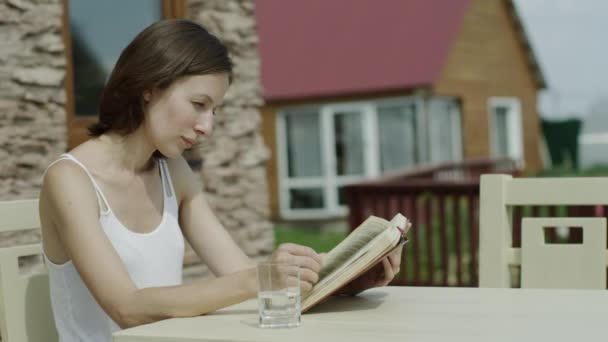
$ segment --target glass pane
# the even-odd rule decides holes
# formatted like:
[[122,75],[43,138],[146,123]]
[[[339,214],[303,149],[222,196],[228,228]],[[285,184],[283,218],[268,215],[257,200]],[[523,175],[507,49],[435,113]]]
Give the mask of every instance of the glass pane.
[[320,188],[309,188],[307,189],[289,189],[290,198],[289,203],[291,209],[324,209],[324,203],[323,190]]
[[317,110],[297,111],[291,111],[285,115],[285,121],[287,145],[288,175],[290,178],[297,177],[317,177],[322,175],[321,149],[319,119],[319,115]]
[[98,102],[101,91],[121,51],[139,32],[152,23],[161,19],[161,0],[109,0],[99,1],[69,0],[69,13],[74,77],[75,109],[77,115],[96,115]]
[[509,108],[500,106],[494,108],[494,127],[495,157],[509,157],[508,117]]
[[338,204],[341,205],[346,205],[346,192],[344,188],[344,186],[340,186],[339,188],[338,186]]
[[339,112],[334,115],[335,150],[336,158],[336,175],[360,175],[364,174],[363,134],[361,113],[357,112]]
[[378,107],[378,131],[380,155],[380,169],[382,172],[401,169],[415,164],[419,159],[417,148],[416,112],[416,108],[414,104],[396,106],[384,106]]
[[458,156],[455,155],[455,150],[454,145],[458,144],[460,137],[455,135],[462,131],[460,127],[452,127],[461,121],[453,115],[459,115],[459,111],[453,108],[458,105],[455,101],[447,99],[432,99],[429,103],[429,114],[432,127],[430,139],[431,139],[431,157],[433,162],[451,161],[456,160]]

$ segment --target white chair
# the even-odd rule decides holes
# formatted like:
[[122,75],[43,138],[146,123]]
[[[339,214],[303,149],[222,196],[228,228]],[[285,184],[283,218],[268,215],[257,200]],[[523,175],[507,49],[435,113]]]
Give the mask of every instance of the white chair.
[[[58,340],[50,304],[48,273],[44,271],[33,274],[21,274],[19,266],[19,258],[29,256],[42,255],[41,244],[34,244],[0,248],[0,334],[3,342],[46,342]],[[38,209],[38,200],[21,200],[17,201],[0,202],[0,232],[20,231],[40,228]]]
[[[480,183],[479,267],[479,287],[511,287],[511,275],[510,266],[521,265],[521,287],[544,288],[561,288],[606,289],[606,271],[608,256],[606,248],[606,219],[602,217],[585,218],[581,217],[527,218],[522,219],[521,248],[512,248],[512,233],[511,210],[513,206],[541,205],[552,206],[571,205],[576,206],[608,204],[608,178],[516,178],[506,175],[482,175]],[[551,244],[545,242],[543,230],[547,227],[560,227],[582,227],[583,239],[581,244]]]

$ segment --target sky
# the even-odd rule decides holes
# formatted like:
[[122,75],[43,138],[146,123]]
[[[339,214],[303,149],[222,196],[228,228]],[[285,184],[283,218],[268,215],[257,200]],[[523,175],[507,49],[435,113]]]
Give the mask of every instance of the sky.
[[588,115],[594,103],[598,103],[602,98],[608,99],[608,17],[608,1],[604,0],[514,0],[548,85],[548,89],[539,95],[539,113],[546,119],[562,119],[572,117],[584,117]]

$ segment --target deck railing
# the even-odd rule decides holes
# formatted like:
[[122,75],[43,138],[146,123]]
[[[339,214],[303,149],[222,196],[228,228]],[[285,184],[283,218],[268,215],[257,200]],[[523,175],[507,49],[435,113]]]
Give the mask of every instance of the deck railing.
[[[424,167],[395,174],[371,181],[351,185],[346,188],[347,201],[349,208],[349,224],[352,230],[370,215],[389,218],[400,212],[407,216],[413,224],[413,229],[408,236],[410,241],[404,250],[401,271],[395,279],[393,285],[444,286],[478,286],[478,278],[479,176],[484,173],[497,172],[519,176],[520,172],[513,162],[502,160],[479,160],[460,164],[445,164],[432,167]],[[512,236],[512,247],[521,247],[521,217],[579,217],[608,216],[608,206],[519,206],[511,208]],[[581,243],[581,230],[572,229],[567,231],[549,230],[546,239],[553,242]]]
[[478,281],[477,270],[479,187],[479,175],[486,173],[497,172],[518,175],[520,171],[512,160],[474,160],[460,163],[450,163],[422,167],[388,175],[378,179],[351,185],[346,188],[347,201],[349,208],[349,224],[352,230],[370,215],[389,218],[400,212],[407,216],[414,225],[409,243],[404,250],[404,266],[393,284],[402,285],[451,286],[476,286]]

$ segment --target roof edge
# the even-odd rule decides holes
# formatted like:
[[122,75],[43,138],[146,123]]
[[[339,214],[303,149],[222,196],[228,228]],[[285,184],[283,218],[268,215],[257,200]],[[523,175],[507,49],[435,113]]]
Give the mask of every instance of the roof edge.
[[537,58],[535,54],[520,16],[514,3],[514,0],[506,0],[507,8],[509,13],[513,19],[517,33],[519,39],[523,46],[528,58],[527,59],[529,67],[531,68],[534,74],[537,84],[540,89],[547,89],[547,83]]

